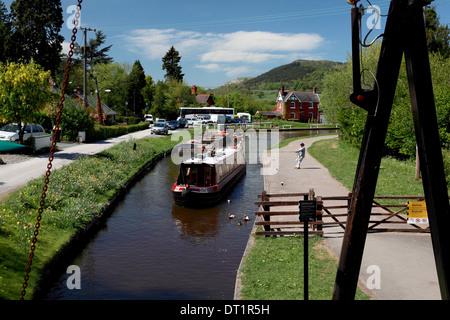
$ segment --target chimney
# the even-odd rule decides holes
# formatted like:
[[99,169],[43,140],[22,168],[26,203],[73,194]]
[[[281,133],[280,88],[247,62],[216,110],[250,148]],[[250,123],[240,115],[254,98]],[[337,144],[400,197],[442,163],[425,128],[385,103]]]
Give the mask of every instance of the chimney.
[[317,93],[316,87],[313,87],[313,93]]
[[285,92],[285,88],[283,85],[281,88],[281,95],[283,99],[284,97]]
[[191,91],[191,95],[195,95],[197,93],[197,89],[196,85],[192,85]]
[[76,93],[79,94],[83,93],[81,92],[81,88],[78,86],[76,89]]

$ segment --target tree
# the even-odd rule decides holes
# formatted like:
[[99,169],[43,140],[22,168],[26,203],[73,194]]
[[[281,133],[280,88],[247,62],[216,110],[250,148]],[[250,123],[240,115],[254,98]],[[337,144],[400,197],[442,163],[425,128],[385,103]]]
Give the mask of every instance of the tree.
[[114,110],[122,114],[126,114],[127,88],[125,85],[128,79],[128,75],[131,69],[131,65],[127,63],[121,63],[116,62],[112,63],[107,63],[97,64],[93,67],[92,71],[98,79],[98,86],[102,102],[103,102]]
[[146,85],[145,73],[143,67],[138,59],[134,64],[128,79],[127,90],[127,96],[128,108],[132,110],[134,115],[140,115],[145,108],[145,102],[141,92]]
[[146,106],[145,111],[146,113],[151,109],[154,97],[155,91],[155,87],[154,82],[151,76],[149,74],[145,79],[146,84],[145,85],[141,91],[141,93],[144,99]]
[[435,7],[429,7],[426,11],[426,29],[427,41],[428,47],[430,52],[434,53],[438,53],[442,55],[442,57],[447,58],[450,56],[449,33],[448,25],[444,26],[440,24],[440,20]]
[[187,85],[180,81],[176,81],[166,82],[158,81],[153,88],[155,88],[154,97],[151,110],[150,111],[154,117],[158,117],[168,119],[176,119],[179,115],[179,109],[183,107],[201,107],[200,103],[196,100],[195,96],[191,94],[191,88]]
[[180,63],[181,58],[178,51],[176,51],[173,45],[162,59],[163,63],[162,69],[167,71],[166,72],[165,79],[170,82],[174,80],[179,81],[183,81],[184,74],[181,73],[181,66],[179,66],[179,61]]
[[8,55],[11,33],[11,28],[10,17],[4,4],[1,0],[0,3],[0,62],[6,62],[9,58],[9,53]]
[[6,64],[0,64],[0,112],[6,121],[17,123],[19,127],[19,137],[20,143],[23,143],[24,130],[27,124],[36,121],[45,105],[53,99],[54,95],[50,90],[45,88],[50,88],[50,72],[44,70],[38,65],[33,62],[26,64],[10,62]]
[[[112,45],[101,48],[100,47],[104,45],[106,41],[106,35],[100,30],[95,32],[96,38],[94,39],[90,39],[87,44],[86,53],[88,68],[90,68],[96,64],[111,63],[113,62],[113,58],[107,55],[112,46]],[[74,54],[82,59],[84,54],[83,48],[76,42],[74,49]]]
[[60,60],[59,56],[62,49],[62,45],[64,38],[60,35],[60,31],[63,24],[63,14],[60,0],[43,0],[39,1],[15,0],[11,5],[12,46],[14,49],[13,57],[15,57],[15,62],[23,61],[29,63],[32,59],[36,63],[40,65],[46,70],[50,70],[54,76],[59,66]]

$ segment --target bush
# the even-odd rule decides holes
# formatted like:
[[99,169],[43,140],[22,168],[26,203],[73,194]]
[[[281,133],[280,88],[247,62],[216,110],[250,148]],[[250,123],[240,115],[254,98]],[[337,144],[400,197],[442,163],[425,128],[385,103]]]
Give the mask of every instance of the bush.
[[62,113],[61,122],[60,129],[61,127],[64,137],[69,141],[78,141],[79,132],[82,131],[88,132],[92,132],[94,127],[94,123],[90,116],[88,111],[84,107],[77,104],[71,100],[66,100],[64,107],[64,112]]
[[134,125],[119,125],[105,126],[95,125],[92,131],[88,131],[87,138],[90,143],[91,142],[96,141],[127,134],[130,133],[147,129],[149,128],[149,122],[142,122]]

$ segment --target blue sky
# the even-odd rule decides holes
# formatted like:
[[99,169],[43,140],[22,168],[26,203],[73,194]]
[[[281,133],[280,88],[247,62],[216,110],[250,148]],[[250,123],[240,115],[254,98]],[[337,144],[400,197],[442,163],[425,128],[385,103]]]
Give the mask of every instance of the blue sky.
[[[238,77],[259,75],[275,67],[300,59],[346,61],[348,53],[351,49],[350,30],[350,5],[344,0],[301,1],[297,0],[230,0],[226,1],[208,0],[184,1],[176,0],[164,1],[126,0],[83,0],[81,26],[102,30],[107,35],[107,45],[112,44],[110,55],[118,62],[133,64],[136,60],[140,61],[146,73],[152,76],[155,81],[164,79],[161,59],[172,45],[179,51],[182,58],[180,64],[187,83],[207,88],[217,87]],[[450,0],[435,0],[442,25],[450,22]],[[73,16],[70,6],[76,5],[77,0],[62,0],[65,21],[69,23]],[[371,4],[380,7],[382,15],[388,12],[390,0],[370,0]],[[363,17],[363,32],[368,32],[367,25],[372,22],[374,15],[369,13]],[[62,31],[68,42],[71,32],[66,22]],[[386,17],[382,17],[380,29],[375,29],[374,35],[383,31]],[[77,42],[82,43],[83,37],[81,31],[77,35]],[[370,6],[367,0],[360,1],[366,7]],[[4,1],[9,8],[11,1]],[[92,31],[87,37],[93,37]]]

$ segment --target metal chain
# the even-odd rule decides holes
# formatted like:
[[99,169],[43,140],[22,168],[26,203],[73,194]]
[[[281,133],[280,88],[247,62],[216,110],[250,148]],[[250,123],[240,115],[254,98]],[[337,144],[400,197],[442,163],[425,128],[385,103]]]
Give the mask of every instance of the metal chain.
[[49,162],[47,166],[47,170],[44,181],[43,191],[41,196],[40,207],[38,211],[37,222],[35,225],[34,236],[32,240],[31,250],[27,264],[26,274],[24,278],[23,288],[20,300],[24,300],[26,293],[26,289],[28,285],[29,276],[36,247],[37,238],[39,234],[39,230],[41,226],[40,222],[42,218],[43,209],[45,204],[45,199],[47,195],[48,186],[52,167],[52,163],[54,159],[54,154],[56,150],[56,143],[63,107],[65,100],[65,94],[67,87],[73,54],[76,38],[76,34],[78,30],[78,26],[80,19],[80,15],[82,0],[78,0],[77,11],[75,15],[74,27],[72,33],[70,48],[68,55],[67,61],[60,99],[58,106],[58,109],[55,127],[52,139],[52,146],[50,150]]

